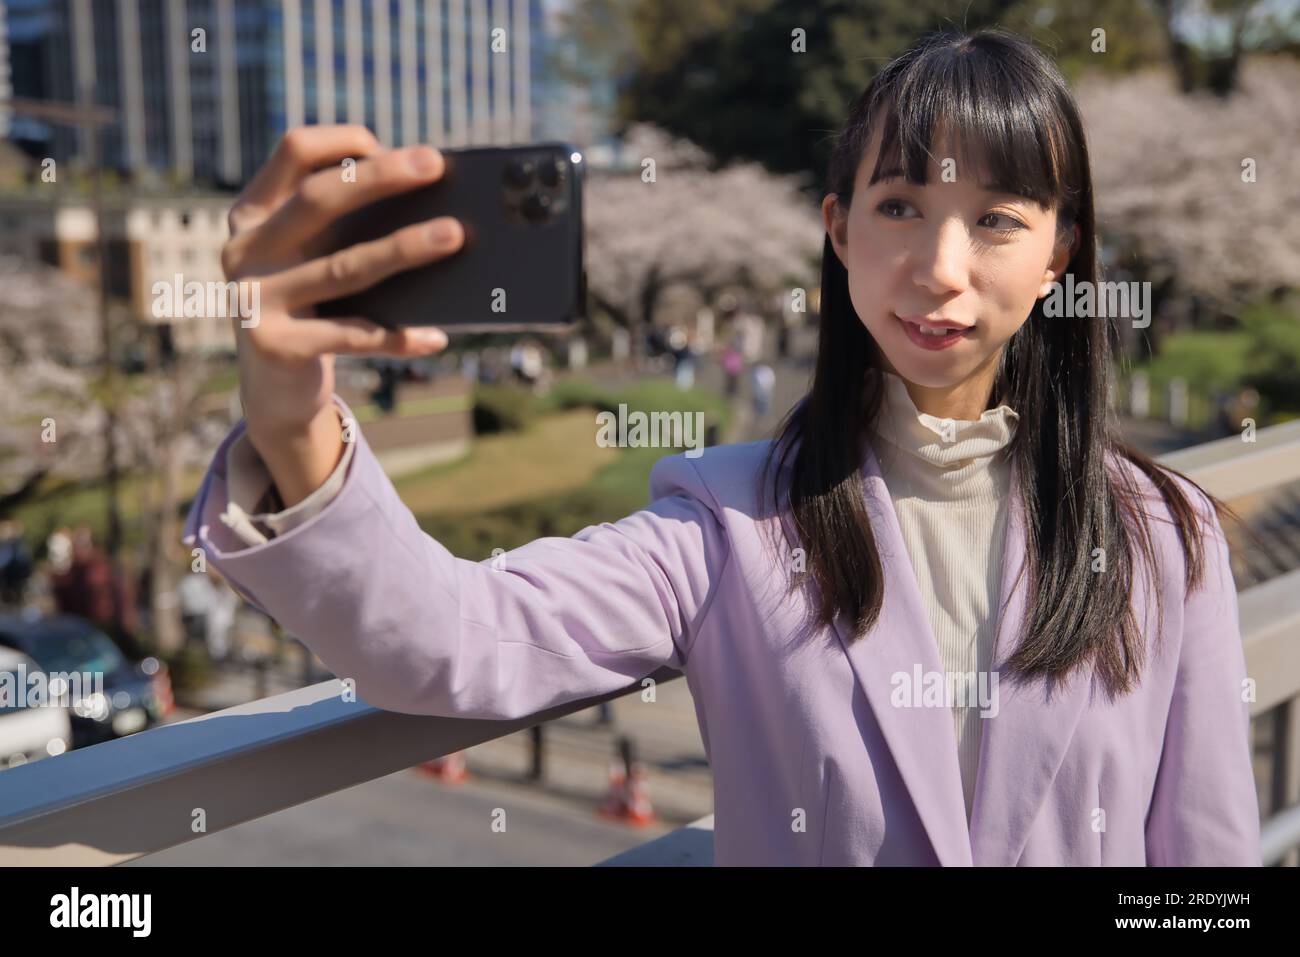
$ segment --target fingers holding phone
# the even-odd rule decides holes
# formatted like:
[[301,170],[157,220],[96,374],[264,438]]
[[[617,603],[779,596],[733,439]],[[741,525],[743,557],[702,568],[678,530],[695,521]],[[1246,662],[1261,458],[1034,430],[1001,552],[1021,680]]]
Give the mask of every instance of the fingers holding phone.
[[275,249],[311,252],[318,244],[313,242],[339,217],[378,200],[407,192],[440,179],[445,171],[445,162],[441,153],[430,146],[415,146],[383,151],[359,159],[348,157],[304,177],[295,191],[265,222],[261,231]]
[[321,301],[362,291],[394,274],[442,259],[459,249],[464,237],[462,226],[453,218],[443,217],[405,227],[378,239],[360,243],[289,266],[262,279],[262,302],[271,304],[272,314],[288,315],[289,321],[276,327],[249,329],[249,335],[268,356],[292,362],[304,361],[325,353],[367,353],[379,351],[402,355],[426,353],[425,342],[447,343],[445,334],[430,327],[411,328],[412,335],[403,335],[403,330],[386,329],[362,319],[311,319],[311,309]]
[[440,153],[427,146],[385,150],[363,126],[326,126],[292,129],[238,199],[229,214],[231,236],[221,251],[226,280],[257,283],[259,308],[255,320],[234,319],[240,374],[240,394],[249,437],[266,463],[287,506],[321,485],[337,461],[340,447],[338,424],[330,398],[334,390],[333,354],[340,353],[416,357],[435,353],[446,347],[447,335],[434,327],[387,329],[361,318],[315,318],[315,303],[362,290],[397,272],[453,255],[464,240],[464,231],[452,216],[408,226],[377,239],[318,255],[311,244],[338,217],[377,200],[436,182],[445,169]]

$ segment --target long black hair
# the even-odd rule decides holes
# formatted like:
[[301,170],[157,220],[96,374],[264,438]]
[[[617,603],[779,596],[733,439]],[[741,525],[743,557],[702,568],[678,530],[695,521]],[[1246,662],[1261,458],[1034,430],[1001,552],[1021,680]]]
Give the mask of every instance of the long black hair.
[[[1006,402],[1020,417],[1009,449],[1024,519],[1030,587],[1023,638],[1008,661],[1008,677],[1064,679],[1090,661],[1109,694],[1130,692],[1140,675],[1146,652],[1131,600],[1139,563],[1156,586],[1159,573],[1141,495],[1124,459],[1145,473],[1163,498],[1181,535],[1189,591],[1204,578],[1205,558],[1197,512],[1168,470],[1121,440],[1109,400],[1116,329],[1109,319],[1065,320],[1044,317],[1040,298],[1027,321],[1004,347],[990,404]],[[969,157],[979,156],[994,181],[1057,212],[1060,241],[1079,233],[1067,267],[1077,285],[1099,281],[1090,161],[1080,111],[1056,64],[1028,41],[1000,29],[967,34],[947,31],[925,36],[879,72],[856,101],[834,145],[826,185],[846,208],[852,200],[855,174],[879,124],[881,143],[871,184],[887,169],[900,168],[907,180],[924,185],[934,132],[945,130]],[[778,509],[786,547],[803,547],[806,566],[791,575],[789,588],[816,585],[810,613],[824,627],[842,614],[853,627],[853,640],[863,639],[879,616],[884,594],[884,575],[864,497],[861,472],[864,450],[880,410],[883,391],[881,352],[851,304],[847,273],[827,236],[824,246],[818,355],[810,393],[786,415],[764,465],[759,486]],[[1092,568],[1094,548],[1104,548],[1108,574],[1103,588]],[[1236,517],[1228,507],[1193,484],[1222,516]],[[1161,587],[1152,587],[1162,623]]]

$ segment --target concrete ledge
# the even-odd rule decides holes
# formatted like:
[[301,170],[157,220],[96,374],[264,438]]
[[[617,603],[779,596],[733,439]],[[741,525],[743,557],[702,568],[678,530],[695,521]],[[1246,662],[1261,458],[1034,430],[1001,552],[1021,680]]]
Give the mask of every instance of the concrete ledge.
[[709,815],[682,828],[601,862],[594,866],[625,867],[709,867],[713,865],[714,815]]

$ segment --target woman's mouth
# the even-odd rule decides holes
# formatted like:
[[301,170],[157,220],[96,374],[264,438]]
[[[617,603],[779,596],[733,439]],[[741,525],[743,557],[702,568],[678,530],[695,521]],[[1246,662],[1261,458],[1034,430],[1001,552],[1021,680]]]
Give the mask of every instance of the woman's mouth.
[[898,317],[895,313],[894,318],[898,321],[911,341],[919,347],[929,350],[940,350],[951,347],[968,336],[974,327],[956,328],[944,328],[928,324],[921,321],[911,321]]

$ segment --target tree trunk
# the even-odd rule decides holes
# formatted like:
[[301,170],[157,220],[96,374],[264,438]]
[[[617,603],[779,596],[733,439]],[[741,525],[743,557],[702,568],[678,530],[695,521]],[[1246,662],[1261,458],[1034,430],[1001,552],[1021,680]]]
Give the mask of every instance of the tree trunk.
[[178,569],[176,558],[180,530],[177,514],[179,506],[180,468],[179,443],[183,425],[177,419],[189,404],[181,401],[179,384],[172,378],[168,384],[171,399],[159,437],[159,466],[161,487],[156,515],[156,532],[151,557],[151,605],[155,645],[162,654],[171,655],[182,649],[185,639],[176,586],[178,571],[189,574],[188,565],[182,570]]
[[1176,34],[1174,23],[1180,4],[1173,0],[1154,0],[1154,5],[1159,15],[1169,49],[1170,58],[1176,74],[1181,92],[1190,93],[1195,85],[1195,74],[1190,47]]

